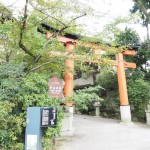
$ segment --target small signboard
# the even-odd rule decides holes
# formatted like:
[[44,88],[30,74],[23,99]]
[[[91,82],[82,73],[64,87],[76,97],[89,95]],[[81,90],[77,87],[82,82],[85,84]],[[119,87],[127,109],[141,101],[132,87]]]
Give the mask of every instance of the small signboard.
[[56,127],[57,123],[57,110],[54,108],[42,108],[41,113],[41,127],[48,127],[49,126]]
[[63,80],[56,77],[54,77],[50,79],[49,82],[49,96],[50,98],[55,97],[59,98],[59,99],[63,98]]

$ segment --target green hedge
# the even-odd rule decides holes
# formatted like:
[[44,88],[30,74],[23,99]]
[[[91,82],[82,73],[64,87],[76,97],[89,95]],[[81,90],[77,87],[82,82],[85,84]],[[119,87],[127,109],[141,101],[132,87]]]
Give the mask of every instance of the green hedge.
[[61,123],[63,116],[62,112],[59,108],[61,101],[57,99],[52,99],[48,98],[48,80],[49,76],[45,74],[33,73],[28,74],[30,75],[25,76],[24,71],[24,66],[22,65],[7,64],[5,65],[0,65],[0,70],[2,70],[2,72],[0,72],[0,104],[0,146],[4,150],[22,150],[24,149],[24,145],[26,120],[26,113],[27,107],[32,106],[36,106],[40,107],[44,106],[57,108],[58,110],[58,124],[56,128],[47,128],[44,135],[43,139],[43,143],[44,149],[49,149],[53,147],[53,140],[55,136],[59,134],[61,127]]

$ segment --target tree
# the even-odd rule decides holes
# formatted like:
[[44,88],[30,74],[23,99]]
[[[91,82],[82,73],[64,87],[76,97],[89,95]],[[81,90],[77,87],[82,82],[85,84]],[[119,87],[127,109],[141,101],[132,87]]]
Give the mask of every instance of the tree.
[[90,110],[93,109],[93,105],[94,101],[103,101],[103,100],[98,94],[98,93],[100,89],[105,90],[100,86],[96,86],[94,87],[90,87],[78,90],[74,93],[73,97],[73,101],[74,101],[76,105],[76,109],[82,113],[88,113],[89,115]]
[[[1,14],[1,25],[0,23],[1,31],[1,35],[0,40],[3,45],[4,49],[3,56],[2,60],[7,62],[16,52],[22,60],[27,63],[26,71],[31,71],[47,65],[51,64],[51,61],[46,61],[48,60],[47,53],[50,50],[55,49],[60,50],[64,50],[63,44],[58,43],[55,39],[58,35],[62,35],[65,32],[76,32],[80,30],[80,26],[77,24],[77,20],[87,15],[87,10],[90,11],[87,7],[82,7],[78,1],[73,2],[67,1],[60,0],[62,1],[41,1],[31,0],[27,0],[23,11],[16,17],[12,17],[13,20],[7,19],[9,14],[13,12],[13,9],[5,7],[2,3],[0,8],[2,13]],[[42,34],[37,32],[37,28],[41,22],[45,22],[58,30],[57,32],[53,32],[52,37],[47,41]],[[32,7],[32,10],[28,9],[29,5]],[[57,62],[61,62],[60,60]]]
[[[120,34],[116,35],[114,42],[118,45],[125,46],[130,48],[134,47],[138,47],[137,53],[136,56],[130,58],[126,57],[124,58],[128,60],[126,61],[131,61],[136,63],[137,67],[136,71],[138,72],[138,73],[141,72],[140,74],[143,74],[143,78],[144,80],[148,80],[149,78],[148,73],[149,75],[149,66],[148,62],[150,58],[150,52],[148,48],[148,45],[146,41],[142,43],[140,43],[140,39],[138,35],[135,31],[130,29],[131,28],[125,28],[125,31],[120,32]],[[128,74],[138,74],[136,73],[135,72],[135,71],[131,70],[128,69]],[[137,79],[139,77],[138,75]]]
[[[137,74],[139,73],[140,74],[144,74],[139,78],[141,78],[146,81],[149,82],[150,80],[150,75],[149,77],[150,72],[149,65],[150,67],[149,63],[150,57],[150,51],[149,51],[147,42],[144,42],[140,45],[142,46],[138,49],[137,54],[134,58],[133,60],[136,64],[137,65],[137,69],[135,71],[137,71]],[[134,73],[136,74],[134,71],[133,73],[134,75]],[[137,77],[138,79],[138,76]]]
[[131,47],[135,45],[139,45],[140,43],[140,39],[137,33],[131,29],[126,27],[124,31],[120,32],[120,34],[118,35],[116,35],[115,39],[115,43],[118,45],[123,46],[127,46],[125,47],[130,46],[131,46]]
[[148,11],[150,8],[150,4],[149,0],[134,0],[134,5],[132,9],[131,10],[132,13],[134,13],[138,11],[141,13],[141,17],[143,21],[143,25],[146,26],[147,30],[147,35],[148,45],[148,49],[150,49],[150,40],[149,33],[149,29],[148,25],[150,24],[150,12]]

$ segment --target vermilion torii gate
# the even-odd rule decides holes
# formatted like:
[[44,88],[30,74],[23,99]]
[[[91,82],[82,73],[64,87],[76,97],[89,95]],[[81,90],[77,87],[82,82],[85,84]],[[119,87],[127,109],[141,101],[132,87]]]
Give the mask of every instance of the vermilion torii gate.
[[[125,68],[136,68],[136,64],[135,63],[131,63],[125,62],[124,58],[123,57],[124,55],[133,56],[136,54],[135,50],[126,50],[117,54],[116,55],[116,61],[111,60],[111,65],[113,65],[117,67],[117,72],[119,89],[120,101],[120,105],[121,121],[126,122],[131,122],[131,116],[130,105],[129,105],[127,89],[125,72]],[[65,75],[64,82],[65,80],[64,92],[65,98],[66,96],[67,104],[68,106],[72,107],[72,102],[70,101],[71,102],[67,101],[72,99],[71,98],[73,93],[73,78],[74,64],[74,60],[78,59],[79,55],[69,55],[69,56],[66,60],[65,64],[66,66]],[[59,57],[66,56],[70,53],[71,53],[75,46],[75,43],[78,42],[74,39],[69,37],[61,36],[62,37],[57,37],[57,40],[62,43],[66,46],[66,53],[58,52],[51,52],[49,53],[50,57],[54,57],[55,56]],[[48,32],[46,32],[46,38],[49,39],[52,35],[53,34],[48,31]],[[97,60],[93,60],[95,61],[89,61],[92,62],[97,63]],[[95,54],[97,54],[97,51],[94,51]],[[80,58],[82,57],[81,55]]]

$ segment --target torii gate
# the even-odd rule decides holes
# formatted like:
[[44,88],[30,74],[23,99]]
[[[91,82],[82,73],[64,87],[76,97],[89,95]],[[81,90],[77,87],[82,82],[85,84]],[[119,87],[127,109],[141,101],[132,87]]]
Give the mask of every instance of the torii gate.
[[[117,67],[118,84],[119,88],[120,101],[120,105],[121,121],[124,122],[131,122],[131,116],[130,105],[129,105],[127,89],[125,73],[125,68],[136,68],[136,64],[135,63],[131,63],[125,62],[124,58],[122,57],[125,55],[133,56],[136,54],[135,50],[126,50],[117,54],[116,55],[116,61],[112,61],[113,65]],[[73,58],[77,58],[78,56],[79,55],[74,55],[76,56],[70,56],[70,60],[68,57],[66,60],[65,64],[67,69],[65,71],[65,75],[64,82],[65,80],[64,92],[65,98],[66,96],[67,104],[68,106],[72,107],[72,102],[70,101],[69,103],[68,100],[72,97],[73,91],[73,79],[74,63],[74,59],[71,59],[71,57]],[[76,40],[63,36],[59,37],[57,37],[57,40],[62,43],[65,44],[66,48],[66,53],[56,52],[50,52],[50,55],[57,56],[65,56],[69,53],[71,53],[75,46]],[[46,38],[48,39],[53,35],[49,32],[50,31],[46,32]],[[96,60],[93,62],[96,63]],[[96,54],[97,54],[96,50],[95,53]]]

